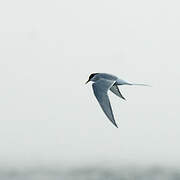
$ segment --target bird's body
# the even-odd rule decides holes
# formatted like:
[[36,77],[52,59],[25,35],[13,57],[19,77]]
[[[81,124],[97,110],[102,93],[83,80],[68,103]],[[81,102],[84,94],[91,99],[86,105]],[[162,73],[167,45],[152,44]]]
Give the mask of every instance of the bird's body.
[[122,95],[118,87],[118,85],[140,85],[147,86],[144,84],[133,84],[125,81],[113,75],[105,73],[94,73],[90,75],[88,80],[87,83],[90,81],[94,82],[93,83],[92,85],[95,97],[96,97],[103,111],[111,122],[117,127],[118,127],[115,121],[111,106],[108,95],[108,90],[110,90],[119,97],[125,100],[125,99]]

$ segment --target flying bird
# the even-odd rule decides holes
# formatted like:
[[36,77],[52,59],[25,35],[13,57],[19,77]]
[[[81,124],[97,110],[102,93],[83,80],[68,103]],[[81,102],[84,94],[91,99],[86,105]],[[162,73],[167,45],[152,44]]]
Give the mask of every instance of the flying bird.
[[149,86],[145,84],[136,84],[127,82],[113,75],[105,73],[94,73],[90,75],[88,80],[86,83],[86,84],[91,81],[94,83],[92,85],[94,94],[98,101],[103,111],[111,122],[118,128],[117,123],[116,125],[115,119],[113,114],[111,105],[109,100],[108,93],[109,90],[113,92],[114,94],[123,99],[126,100],[119,90],[118,85],[136,85]]

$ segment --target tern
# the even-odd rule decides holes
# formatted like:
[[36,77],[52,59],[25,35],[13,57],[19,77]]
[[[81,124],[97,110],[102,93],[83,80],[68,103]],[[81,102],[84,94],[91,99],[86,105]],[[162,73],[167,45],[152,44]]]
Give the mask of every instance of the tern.
[[133,85],[150,86],[145,84],[140,84],[130,83],[118,78],[114,75],[105,73],[92,73],[89,77],[88,82],[87,80],[86,84],[91,81],[93,82],[92,86],[94,94],[100,105],[103,111],[110,121],[118,128],[118,127],[115,120],[110,102],[109,100],[108,93],[109,90],[119,97],[125,100],[126,100],[121,93],[118,87],[118,85]]

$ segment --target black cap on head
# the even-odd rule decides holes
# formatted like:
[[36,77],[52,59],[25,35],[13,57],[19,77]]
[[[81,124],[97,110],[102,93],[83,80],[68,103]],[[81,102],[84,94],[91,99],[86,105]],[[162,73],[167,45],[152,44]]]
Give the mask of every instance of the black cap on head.
[[88,82],[87,80],[86,84],[97,74],[99,73],[92,73],[89,77]]
[[93,73],[89,76],[89,80],[90,80],[97,74],[99,73]]

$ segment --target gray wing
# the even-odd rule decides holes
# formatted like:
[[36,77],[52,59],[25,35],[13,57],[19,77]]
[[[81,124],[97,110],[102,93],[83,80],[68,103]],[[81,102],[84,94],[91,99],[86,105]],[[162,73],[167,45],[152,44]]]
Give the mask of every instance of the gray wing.
[[125,100],[126,100],[121,93],[117,85],[114,84],[110,89],[111,91],[119,97]]
[[112,81],[104,79],[101,79],[99,80],[95,83],[92,84],[95,97],[96,97],[103,111],[111,122],[117,127],[118,127],[115,121],[111,106],[108,95],[107,93],[110,88],[111,88],[115,81]]

